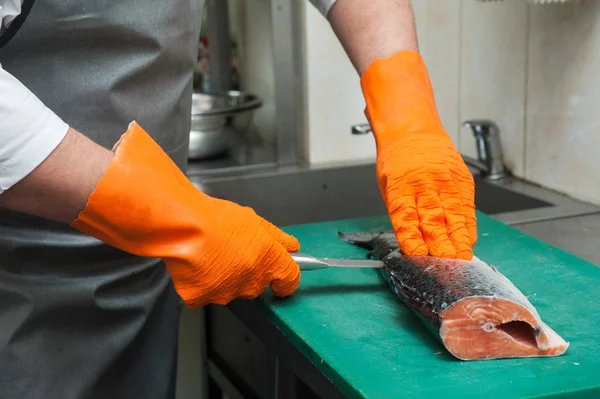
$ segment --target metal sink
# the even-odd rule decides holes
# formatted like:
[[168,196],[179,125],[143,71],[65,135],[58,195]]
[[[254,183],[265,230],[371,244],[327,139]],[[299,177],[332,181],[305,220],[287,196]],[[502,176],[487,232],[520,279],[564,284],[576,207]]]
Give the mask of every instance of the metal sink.
[[[189,179],[199,188],[208,194],[220,198],[231,200],[251,207],[260,215],[277,225],[281,226],[382,215],[388,213],[381,197],[375,176],[375,167],[372,163],[346,166],[293,168],[289,170],[272,170],[243,175],[238,174],[227,177],[203,177],[199,174],[192,174]],[[561,217],[572,216],[598,212],[600,208],[533,185],[517,179],[507,178],[500,181],[486,181],[475,174],[476,188],[476,197],[475,202],[477,209],[510,224],[515,224]]]

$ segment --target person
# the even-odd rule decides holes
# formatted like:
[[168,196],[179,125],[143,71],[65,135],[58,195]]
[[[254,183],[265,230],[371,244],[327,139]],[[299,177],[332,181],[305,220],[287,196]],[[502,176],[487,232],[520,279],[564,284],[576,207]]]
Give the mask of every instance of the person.
[[[275,296],[293,295],[300,281],[299,269],[288,253],[299,250],[299,242],[256,214],[252,209],[199,192],[185,176],[193,72],[197,54],[202,1],[133,0],[112,2],[73,0],[0,0],[0,190],[0,299],[0,390],[2,398],[173,398],[179,301],[191,307],[255,298],[270,286]],[[426,68],[418,52],[413,13],[409,0],[310,0],[325,15],[360,76],[366,114],[376,141],[378,182],[403,253],[414,255],[430,255],[470,259],[476,239],[473,178],[440,122]]]

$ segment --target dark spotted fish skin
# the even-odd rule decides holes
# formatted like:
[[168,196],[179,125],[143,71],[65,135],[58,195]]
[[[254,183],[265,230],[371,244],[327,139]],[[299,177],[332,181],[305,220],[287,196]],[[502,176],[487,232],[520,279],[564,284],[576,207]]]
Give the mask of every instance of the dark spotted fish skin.
[[470,297],[489,297],[507,299],[528,309],[539,319],[537,312],[524,295],[503,275],[494,267],[488,265],[475,257],[471,261],[439,258],[430,256],[403,256],[393,232],[378,232],[376,233],[339,233],[339,237],[343,240],[371,250],[370,256],[382,260],[385,266],[382,271],[393,291],[401,298],[403,302],[436,327],[441,325],[440,313],[462,299]]
[[485,360],[503,358],[557,356],[563,355],[570,345],[541,320],[537,312],[524,295],[504,276],[495,268],[474,257],[471,261],[423,256],[403,256],[393,232],[339,234],[341,239],[372,250],[370,255],[383,261],[384,267],[380,269],[394,291],[408,307],[415,312],[434,335],[440,339],[447,350],[455,357],[462,360]]

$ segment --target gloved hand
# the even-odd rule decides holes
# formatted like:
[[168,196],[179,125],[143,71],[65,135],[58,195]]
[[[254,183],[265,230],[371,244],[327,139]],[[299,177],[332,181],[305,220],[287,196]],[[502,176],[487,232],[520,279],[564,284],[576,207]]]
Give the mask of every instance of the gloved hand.
[[298,241],[255,214],[253,210],[228,201],[213,198],[199,191],[135,121],[122,137],[113,160],[91,195],[85,208],[72,223],[73,227],[106,243],[135,255],[163,259],[177,291],[189,308],[211,303],[225,304],[236,298],[251,299],[261,294],[269,284],[276,296],[289,296],[296,290],[300,277],[299,268],[287,251],[299,251]]
[[419,54],[413,51],[403,51],[385,59],[375,60],[361,76],[361,83],[367,107],[365,112],[370,123],[377,143],[377,175],[380,189],[387,206],[401,250],[408,255],[428,255],[471,259],[473,255],[472,247],[477,240],[474,198],[474,180],[465,163],[442,126],[436,108],[434,96],[425,65]]

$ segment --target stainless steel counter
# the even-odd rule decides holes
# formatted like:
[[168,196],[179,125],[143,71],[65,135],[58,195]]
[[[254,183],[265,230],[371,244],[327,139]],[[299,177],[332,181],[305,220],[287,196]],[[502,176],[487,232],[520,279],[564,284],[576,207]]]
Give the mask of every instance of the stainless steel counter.
[[514,227],[537,238],[600,266],[600,214],[593,214],[574,217],[570,217],[537,222],[514,225]]

